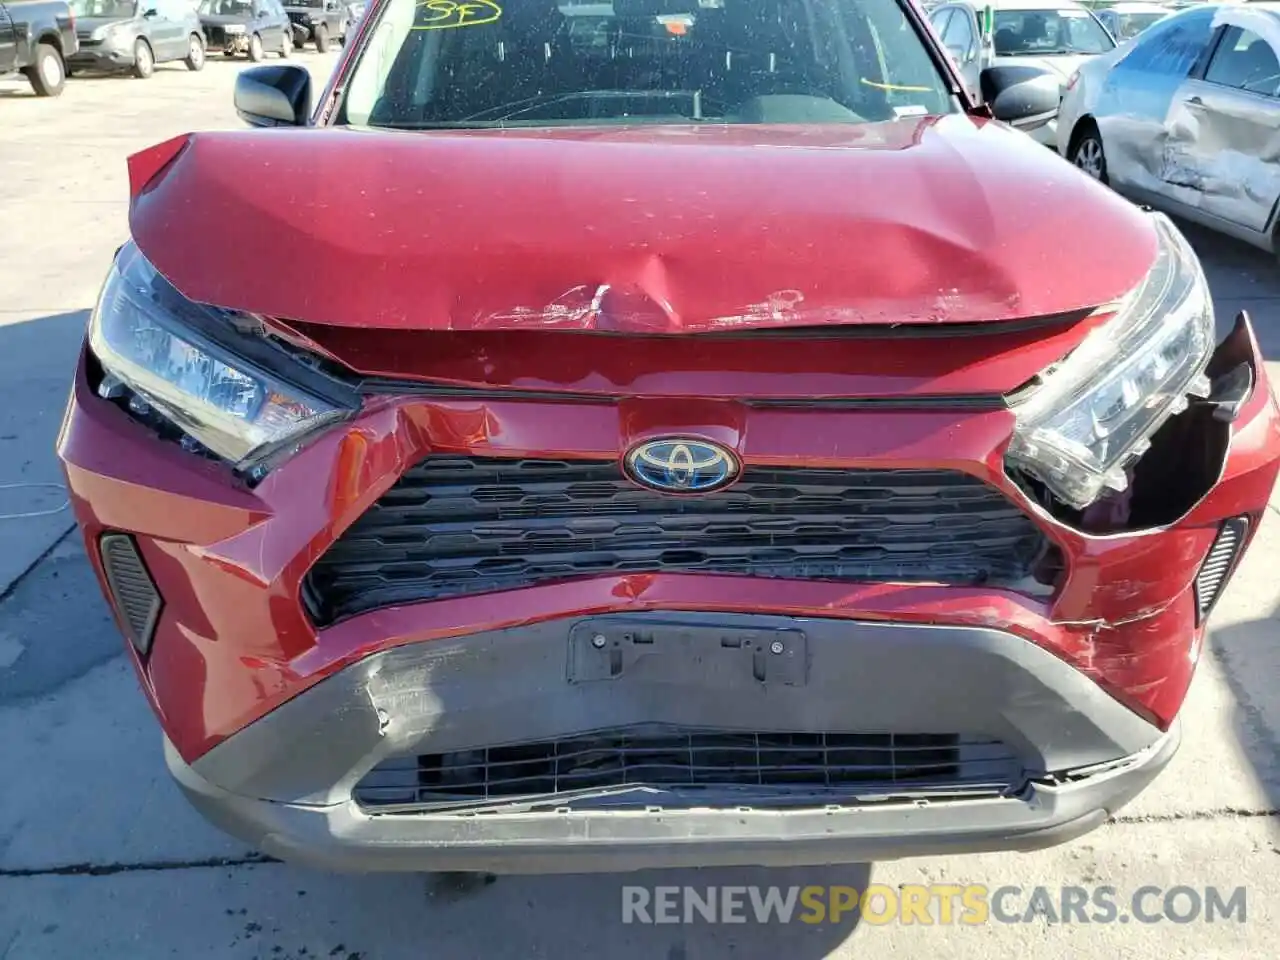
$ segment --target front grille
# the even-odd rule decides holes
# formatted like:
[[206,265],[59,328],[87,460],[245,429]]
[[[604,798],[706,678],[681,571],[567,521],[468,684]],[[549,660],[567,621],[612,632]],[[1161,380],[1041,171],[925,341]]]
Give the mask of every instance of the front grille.
[[[1007,744],[955,734],[886,734],[743,732],[646,725],[606,730],[554,740],[520,743],[460,752],[399,757],[384,761],[359,780],[353,798],[368,809],[444,808],[486,802],[542,801],[554,806],[600,800],[600,791],[628,794],[627,787],[639,787],[631,802],[637,806],[664,806],[801,805],[898,794],[954,796],[997,795],[1019,788],[1024,778],[1021,765]],[[610,807],[627,806],[625,797],[616,796]]]
[[413,467],[330,547],[307,576],[306,596],[313,616],[320,625],[383,606],[528,586],[573,577],[654,572],[733,574],[792,579],[876,580],[970,584],[1013,581],[1026,575],[1041,546],[1042,537],[1030,519],[995,489],[970,475],[944,470],[853,470],[751,466],[734,486],[707,495],[674,496],[639,487],[626,480],[615,462],[432,456]]

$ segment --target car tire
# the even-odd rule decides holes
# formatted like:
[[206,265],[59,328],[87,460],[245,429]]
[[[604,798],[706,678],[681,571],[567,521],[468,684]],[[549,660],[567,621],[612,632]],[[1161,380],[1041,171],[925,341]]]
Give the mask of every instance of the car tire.
[[203,38],[199,35],[192,33],[189,38],[188,54],[184,61],[188,70],[194,72],[202,70],[205,64],[206,54]]
[[1079,125],[1075,133],[1069,153],[1070,162],[1085,173],[1104,184],[1109,183],[1105,152],[1100,132],[1096,124],[1089,119]]
[[292,32],[289,30],[284,30],[279,55],[282,59],[286,59],[290,57],[292,53],[294,44],[293,43]]
[[256,62],[262,61],[265,57],[265,53],[262,41],[260,35],[255,33],[251,36],[248,46],[248,56],[251,61]]
[[317,51],[323,53],[328,51],[329,47],[329,37],[327,28],[324,24],[320,24],[315,28],[314,35],[315,44]]
[[24,68],[23,72],[36,95],[40,97],[51,97],[60,95],[63,91],[67,74],[66,65],[59,51],[52,44],[42,42],[37,45],[35,60],[30,67]]
[[134,77],[141,79],[148,79],[154,74],[155,64],[153,51],[147,41],[140,39],[135,42],[134,49],[134,62],[132,70]]

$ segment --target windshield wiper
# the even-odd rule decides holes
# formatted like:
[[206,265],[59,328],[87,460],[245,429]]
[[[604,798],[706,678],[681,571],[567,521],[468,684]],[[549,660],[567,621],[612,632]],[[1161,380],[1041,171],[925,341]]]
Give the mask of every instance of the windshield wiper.
[[461,118],[460,122],[489,122],[509,120],[524,112],[535,108],[581,100],[638,99],[649,100],[662,99],[691,101],[693,108],[692,120],[701,120],[701,91],[604,89],[543,95],[510,102]]

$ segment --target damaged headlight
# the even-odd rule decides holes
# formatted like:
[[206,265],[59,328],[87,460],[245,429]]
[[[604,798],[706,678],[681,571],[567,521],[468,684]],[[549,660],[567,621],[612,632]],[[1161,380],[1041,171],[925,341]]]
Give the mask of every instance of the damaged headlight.
[[[116,384],[123,384],[145,403],[207,449],[242,468],[326,424],[349,415],[357,405],[343,387],[298,362],[260,337],[236,331],[234,324],[241,315],[188,301],[130,243],[119,252],[89,322],[89,345],[106,375],[99,392],[109,396]],[[310,383],[312,390],[297,384]]]
[[1091,332],[1071,354],[1045,375],[1043,384],[1029,399],[1013,408],[1018,425],[1007,452],[1007,463],[1039,479],[1055,496],[1072,507],[1083,509],[1108,489],[1119,491],[1127,486],[1125,468],[1145,451],[1151,437],[1167,418],[1187,407],[1187,395],[1206,396],[1210,385],[1203,373],[1213,347],[1214,312],[1207,284],[1196,254],[1166,216],[1154,214],[1159,246],[1156,262],[1143,282],[1125,299],[1115,317]]

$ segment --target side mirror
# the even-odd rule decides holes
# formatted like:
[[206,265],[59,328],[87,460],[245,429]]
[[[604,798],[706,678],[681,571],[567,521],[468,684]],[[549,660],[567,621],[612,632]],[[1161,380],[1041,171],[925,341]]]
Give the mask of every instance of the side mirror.
[[1051,121],[1057,116],[1061,101],[1060,81],[1056,75],[1032,66],[1010,65],[988,67],[981,72],[979,80],[982,99],[990,108],[992,115],[997,119],[1025,131],[1036,129]]
[[154,8],[150,8],[145,10],[142,14],[143,18],[149,19],[154,18],[158,16],[158,11]]
[[306,68],[295,65],[269,65],[242,70],[236,77],[233,98],[234,106],[241,119],[253,126],[262,127],[287,126],[306,126],[309,120],[311,109],[311,78]]

